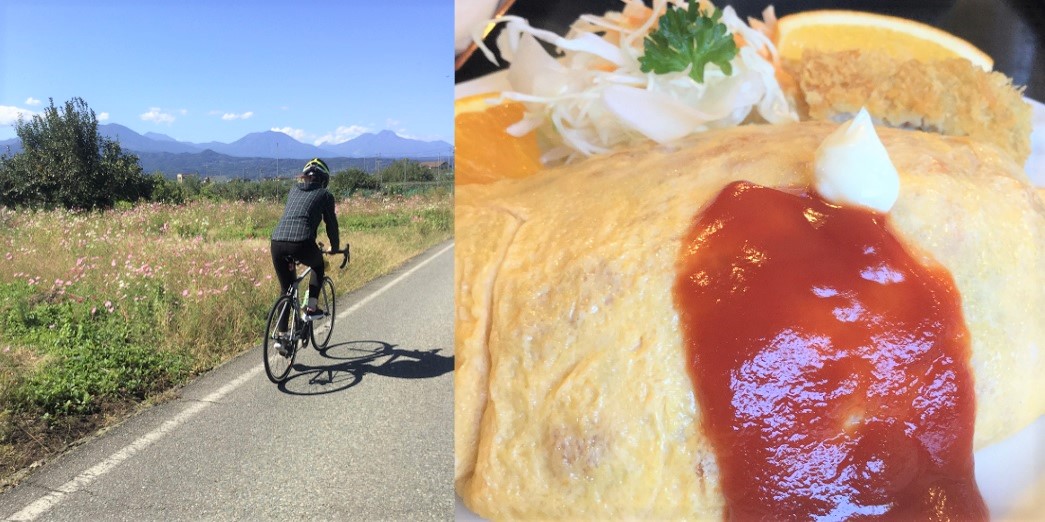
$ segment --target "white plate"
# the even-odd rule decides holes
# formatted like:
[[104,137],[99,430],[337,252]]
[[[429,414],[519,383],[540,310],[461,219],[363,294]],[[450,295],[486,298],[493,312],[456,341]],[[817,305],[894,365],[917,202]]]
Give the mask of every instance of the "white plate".
[[1032,151],[1025,165],[1025,169],[1032,182],[1039,187],[1045,188],[1045,104],[1028,98],[1024,98],[1032,106],[1032,128],[1031,139]]
[[472,42],[471,34],[474,26],[484,23],[493,15],[499,4],[499,0],[455,0],[455,54],[462,53]]
[[[1039,418],[1034,423],[1011,438],[975,453],[976,480],[993,520],[1045,520],[1045,416]],[[1045,105],[1035,100],[1027,99],[1032,107],[1032,151],[1025,165],[1025,171],[1036,186],[1045,188]],[[508,90],[506,72],[502,71],[455,85],[455,97],[459,98],[475,94]],[[464,506],[458,496],[456,511],[456,521],[479,521],[483,520]]]

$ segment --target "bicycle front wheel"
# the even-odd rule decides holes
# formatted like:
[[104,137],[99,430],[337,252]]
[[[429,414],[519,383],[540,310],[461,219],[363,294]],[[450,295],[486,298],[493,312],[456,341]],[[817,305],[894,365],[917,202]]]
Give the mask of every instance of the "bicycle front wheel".
[[269,379],[274,383],[280,383],[288,376],[296,355],[296,350],[293,342],[295,322],[294,312],[295,308],[293,300],[288,296],[282,296],[274,304],[269,315],[263,345],[263,356],[266,373]]
[[325,349],[329,342],[334,327],[336,316],[336,298],[333,283],[331,277],[325,277],[320,289],[320,293],[318,297],[318,306],[325,312],[324,317],[312,320],[311,336],[313,344],[317,350]]

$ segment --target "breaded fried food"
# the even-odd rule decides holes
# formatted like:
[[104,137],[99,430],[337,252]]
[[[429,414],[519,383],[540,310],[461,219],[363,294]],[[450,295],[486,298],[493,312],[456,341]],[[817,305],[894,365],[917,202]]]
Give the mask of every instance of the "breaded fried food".
[[823,120],[848,118],[865,106],[877,122],[896,127],[912,128],[956,136],[964,136],[997,146],[1022,164],[1030,154],[1031,107],[1022,97],[1022,88],[1016,88],[1004,74],[984,71],[962,58],[929,62],[896,59],[882,53],[853,50],[830,53],[807,51],[799,61],[784,62],[784,68],[793,78],[798,91],[794,95],[796,104],[805,119]]
[[[526,179],[457,187],[455,434],[457,492],[469,508],[488,519],[655,520],[722,520],[724,503],[716,457],[700,426],[704,412],[694,395],[673,295],[679,249],[696,213],[731,181],[744,180],[770,187],[808,186],[814,152],[836,125],[825,122],[803,122],[790,125],[754,125],[694,135],[675,147],[646,145],[547,171]],[[1040,381],[1045,364],[1045,205],[1019,165],[997,148],[965,138],[882,127],[880,136],[900,174],[902,190],[889,219],[909,249],[947,268],[955,279],[970,336],[977,405],[975,441],[978,448],[1017,432],[1045,411]]]

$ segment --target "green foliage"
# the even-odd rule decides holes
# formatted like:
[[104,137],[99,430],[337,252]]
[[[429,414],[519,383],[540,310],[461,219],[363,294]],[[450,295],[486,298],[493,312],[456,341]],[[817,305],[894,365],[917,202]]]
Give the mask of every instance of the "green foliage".
[[381,187],[376,177],[365,172],[357,168],[351,168],[337,173],[332,177],[328,189],[335,197],[340,198],[350,197],[358,191],[363,190],[379,190]]
[[94,113],[81,98],[73,98],[59,108],[54,105],[53,98],[41,114],[35,115],[28,121],[20,119],[16,125],[16,133],[21,140],[23,151],[12,157],[0,159],[0,205],[82,209],[111,208],[118,200],[135,201],[148,197],[152,185],[142,171],[137,156],[123,152],[119,144],[98,134],[98,124]]
[[189,365],[185,356],[153,348],[160,343],[152,320],[159,309],[167,309],[171,303],[158,288],[142,289],[143,299],[132,309],[121,312],[102,303],[62,299],[34,294],[28,284],[0,285],[0,332],[6,340],[37,347],[44,355],[43,364],[6,389],[0,399],[12,411],[45,415],[82,414],[98,411],[105,402],[129,399],[139,400],[187,376]]
[[701,11],[698,0],[689,0],[688,9],[682,9],[669,5],[664,15],[659,19],[658,29],[646,37],[644,54],[640,59],[641,72],[654,72],[658,74],[681,71],[691,64],[690,77],[703,84],[705,66],[710,63],[719,66],[726,75],[732,74],[731,60],[736,56],[738,49],[726,26],[719,21],[722,15],[720,10],[713,8],[710,16]]
[[420,215],[420,220],[414,221],[423,225],[431,229],[422,229],[421,232],[424,235],[438,231],[441,232],[453,233],[453,211],[449,208],[435,208],[423,210]]
[[432,170],[425,167],[416,161],[405,159],[399,159],[380,171],[379,178],[381,182],[427,182],[435,180],[435,175]]
[[243,179],[236,179],[225,182],[212,182],[193,174],[182,176],[181,181],[167,179],[162,173],[156,173],[149,179],[152,185],[151,200],[156,202],[180,204],[196,200],[253,202],[266,201],[284,201],[293,183],[293,180],[279,179],[251,180]]
[[186,200],[186,195],[180,184],[173,180],[168,179],[161,173],[154,173],[150,178],[152,187],[151,194],[151,200],[157,202],[175,204],[183,204]]
[[375,230],[404,226],[410,222],[410,216],[404,213],[384,213],[380,214],[364,214],[343,216],[339,216],[339,228],[342,230],[354,231]]
[[[213,182],[194,174],[182,176],[179,181],[168,179],[161,173],[155,173],[147,179],[149,197],[154,202],[179,204],[202,200],[212,201],[271,202],[281,202],[285,200],[289,191],[296,181],[292,179],[264,179],[260,180],[240,179]],[[337,172],[332,176],[328,189],[339,200],[362,194],[377,192],[407,196],[429,193],[435,190],[446,190],[435,184],[453,186],[453,171],[445,167],[430,168],[412,160],[396,160],[377,174],[369,174],[359,168],[351,168]]]
[[197,199],[203,195],[204,187],[204,179],[197,175],[188,175],[181,178],[181,179],[178,183],[187,199]]

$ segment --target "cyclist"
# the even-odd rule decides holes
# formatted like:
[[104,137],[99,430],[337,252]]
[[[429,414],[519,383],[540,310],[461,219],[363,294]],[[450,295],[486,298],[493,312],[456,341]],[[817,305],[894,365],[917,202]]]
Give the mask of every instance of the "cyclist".
[[[326,189],[330,176],[328,165],[318,157],[305,163],[296,185],[289,192],[284,212],[271,237],[271,254],[274,268],[281,287],[281,291],[285,293],[296,277],[292,264],[287,263],[288,256],[312,268],[305,318],[312,319],[323,317],[324,311],[318,308],[318,298],[324,275],[324,260],[316,241],[319,224],[321,220],[326,224],[326,233],[332,250],[339,250],[339,231],[333,195]],[[284,332],[287,325],[283,322],[278,328]]]

